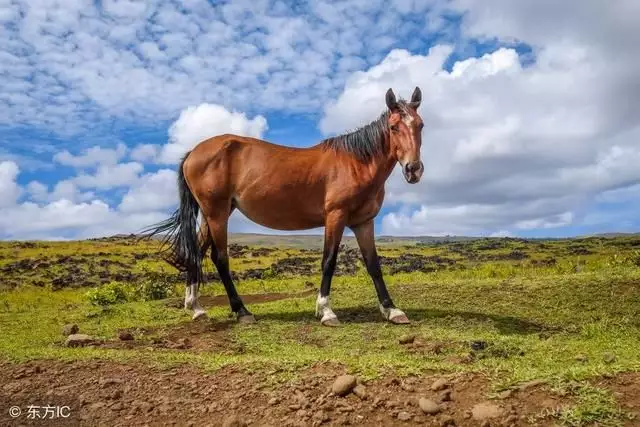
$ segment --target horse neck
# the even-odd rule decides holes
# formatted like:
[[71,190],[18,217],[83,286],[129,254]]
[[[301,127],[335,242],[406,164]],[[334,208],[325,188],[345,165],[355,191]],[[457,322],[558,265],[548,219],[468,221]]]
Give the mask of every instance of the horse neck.
[[390,142],[388,134],[386,134],[381,142],[383,149],[366,164],[366,166],[370,172],[371,180],[380,185],[383,185],[389,177],[397,162],[397,160],[392,153],[390,146]]

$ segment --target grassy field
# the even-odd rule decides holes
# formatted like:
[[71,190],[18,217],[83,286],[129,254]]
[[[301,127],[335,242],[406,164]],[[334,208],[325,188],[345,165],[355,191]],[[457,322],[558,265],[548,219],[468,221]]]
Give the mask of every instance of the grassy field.
[[[276,371],[280,381],[294,381],[301,371],[322,361],[336,363],[370,381],[390,374],[403,377],[440,373],[478,373],[489,380],[489,397],[533,379],[545,381],[552,393],[572,396],[572,406],[540,417],[562,424],[635,425],[634,411],[622,406],[612,391],[598,386],[595,380],[640,370],[640,236],[559,240],[480,239],[455,242],[385,240],[378,245],[386,280],[397,306],[408,314],[413,323],[405,327],[386,324],[377,310],[374,288],[363,267],[358,253],[350,243],[341,252],[331,294],[334,309],[343,326],[324,329],[314,317],[315,294],[319,284],[320,237],[301,237],[274,245],[244,237],[231,246],[231,268],[237,280],[238,289],[259,322],[253,325],[237,325],[231,320],[221,284],[217,281],[212,265],[206,264],[212,280],[202,290],[210,321],[198,326],[180,306],[184,288],[181,276],[158,257],[156,242],[138,242],[127,237],[77,242],[0,242],[0,359],[13,363],[47,359],[66,360],[106,359],[120,363],[131,361],[164,367],[189,365],[213,371],[228,366],[264,372]],[[63,325],[77,324],[81,332],[93,336],[99,345],[76,348],[64,347]],[[136,341],[126,344],[117,339],[121,331],[131,331]],[[416,337],[410,345],[398,344],[401,338],[411,341],[407,336]]]

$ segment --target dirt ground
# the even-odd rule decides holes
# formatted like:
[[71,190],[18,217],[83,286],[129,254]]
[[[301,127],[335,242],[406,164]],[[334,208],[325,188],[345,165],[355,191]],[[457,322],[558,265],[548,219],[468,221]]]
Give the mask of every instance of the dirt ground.
[[[487,400],[487,381],[478,375],[468,374],[401,378],[389,377],[364,383],[365,395],[360,397],[353,393],[341,398],[330,391],[336,377],[344,373],[339,366],[320,364],[303,371],[293,384],[270,381],[274,372],[248,372],[229,367],[209,374],[192,367],[179,367],[165,370],[136,364],[121,364],[105,361],[39,361],[22,364],[0,364],[3,380],[0,390],[0,425],[93,425],[121,426],[128,425],[290,426],[353,425],[371,426],[412,425],[500,426],[554,425],[554,419],[542,416],[572,402],[550,392],[544,384],[531,383],[502,394],[492,400]],[[614,391],[622,404],[630,409],[640,410],[640,374],[626,374],[613,378],[602,379],[601,384]],[[29,419],[29,406],[68,406],[68,418]],[[441,412],[435,415],[425,415],[417,404],[420,396],[440,403]],[[494,418],[476,420],[472,412],[475,405],[484,403],[499,414]],[[16,406],[23,412],[18,418],[10,418],[8,408]],[[437,379],[446,380],[442,389],[434,391],[432,386]],[[45,416],[43,408],[31,412]]]

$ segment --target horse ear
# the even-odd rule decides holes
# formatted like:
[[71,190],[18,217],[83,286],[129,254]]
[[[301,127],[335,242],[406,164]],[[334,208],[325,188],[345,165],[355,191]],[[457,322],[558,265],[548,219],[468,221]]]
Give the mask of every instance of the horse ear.
[[393,111],[397,109],[398,108],[397,101],[392,89],[390,87],[386,93],[386,104],[389,109],[389,110]]
[[410,104],[413,108],[417,110],[421,103],[422,98],[422,94],[420,88],[416,87],[412,95],[411,99]]

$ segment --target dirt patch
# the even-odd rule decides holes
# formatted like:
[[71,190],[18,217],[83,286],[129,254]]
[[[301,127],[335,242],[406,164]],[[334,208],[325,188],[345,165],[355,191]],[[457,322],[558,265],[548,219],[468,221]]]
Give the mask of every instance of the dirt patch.
[[[404,377],[386,376],[380,379],[363,383],[358,393],[339,398],[330,392],[334,379],[345,372],[341,366],[320,363],[298,373],[298,379],[292,383],[274,383],[270,380],[275,371],[253,370],[249,372],[230,366],[211,373],[184,366],[164,370],[139,364],[121,364],[105,361],[79,361],[75,362],[38,361],[22,364],[0,364],[4,379],[0,392],[0,425],[17,425],[16,420],[9,418],[7,408],[17,405],[24,413],[19,419],[21,425],[43,425],[43,419],[26,419],[28,405],[69,406],[69,418],[46,419],[46,425],[206,425],[221,426],[228,417],[236,416],[241,421],[253,426],[374,425],[382,426],[405,425],[442,425],[475,426],[482,424],[472,418],[472,410],[477,404],[492,405],[498,408],[500,415],[490,421],[490,425],[529,426],[531,417],[571,403],[567,398],[554,395],[542,384],[509,393],[503,399],[489,400],[489,385],[483,376],[470,374],[443,377],[435,375]],[[436,415],[425,415],[417,403],[421,397],[437,402],[440,409]],[[555,419],[536,419],[535,426],[555,425]],[[437,379],[441,385],[435,391],[432,386]],[[624,398],[635,389],[620,392]]]

